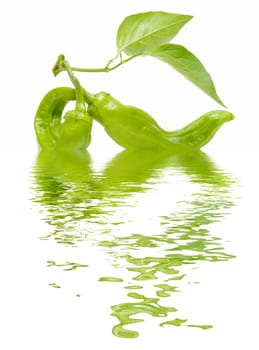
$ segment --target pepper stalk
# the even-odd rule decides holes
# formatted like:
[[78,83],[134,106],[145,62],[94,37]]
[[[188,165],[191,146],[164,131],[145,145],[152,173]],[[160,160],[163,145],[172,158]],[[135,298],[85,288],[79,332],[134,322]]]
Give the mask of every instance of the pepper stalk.
[[67,72],[70,79],[75,88],[76,92],[76,110],[84,112],[86,111],[85,107],[85,103],[86,101],[89,105],[90,104],[92,103],[94,99],[94,95],[85,90],[81,85],[77,77],[75,76],[69,63],[65,58],[66,57],[63,54],[59,55],[57,60],[53,68],[52,69],[54,75],[57,76],[60,72],[65,71]]

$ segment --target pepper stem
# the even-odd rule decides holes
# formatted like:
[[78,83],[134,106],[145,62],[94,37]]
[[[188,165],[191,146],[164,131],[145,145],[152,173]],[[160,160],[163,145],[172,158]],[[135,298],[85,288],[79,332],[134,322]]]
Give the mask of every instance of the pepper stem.
[[67,72],[70,79],[75,88],[76,92],[76,109],[82,109],[82,107],[85,111],[85,102],[90,103],[92,103],[95,96],[85,90],[81,85],[78,79],[74,74],[68,61],[64,59],[66,58],[65,57],[62,53],[61,55],[59,55],[57,60],[52,70],[55,76],[60,73],[60,72],[65,71]]

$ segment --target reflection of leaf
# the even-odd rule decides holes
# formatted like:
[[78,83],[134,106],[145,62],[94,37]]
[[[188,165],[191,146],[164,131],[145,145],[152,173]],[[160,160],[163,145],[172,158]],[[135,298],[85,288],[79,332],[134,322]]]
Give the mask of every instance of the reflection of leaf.
[[192,16],[186,15],[163,12],[147,12],[145,13],[134,14],[125,18],[118,29],[117,36],[117,47],[119,52],[123,51],[128,55],[136,55],[136,54],[148,52],[158,46],[172,40],[183,26],[192,19]]
[[203,65],[198,58],[184,47],[180,45],[170,44],[165,44],[155,49],[150,55],[168,64],[173,68],[184,76],[188,80],[198,87],[209,96],[217,102],[223,106],[225,106],[218,96],[213,82],[211,77]]

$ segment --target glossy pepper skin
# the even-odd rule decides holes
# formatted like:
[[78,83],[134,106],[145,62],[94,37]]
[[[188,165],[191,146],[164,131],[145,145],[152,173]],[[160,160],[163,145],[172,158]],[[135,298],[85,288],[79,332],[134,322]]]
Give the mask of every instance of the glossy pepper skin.
[[225,110],[214,110],[206,113],[189,124],[181,129],[170,132],[166,132],[168,139],[180,144],[182,143],[199,149],[206,145],[213,137],[219,129],[223,124],[234,119],[234,115],[230,112]]
[[57,149],[70,150],[76,151],[77,150],[85,150],[91,142],[91,132],[89,132],[92,127],[92,119],[86,111],[71,110],[66,113],[64,117],[64,122],[60,125],[59,132],[57,140]]
[[58,135],[58,130],[61,124],[61,120],[63,111],[67,103],[71,101],[75,100],[76,96],[74,88],[63,87],[59,87],[51,90],[44,96],[39,105],[34,119],[34,127],[38,143],[41,149],[51,148],[55,148]]
[[89,105],[88,110],[89,114],[102,125],[110,137],[119,145],[126,149],[133,149],[156,148],[166,149],[184,147],[189,147],[200,148],[209,142],[219,128],[226,122],[234,118],[233,114],[227,111],[222,111],[218,110],[209,112],[194,121],[185,127],[175,131],[169,132],[160,127],[152,117],[144,111],[136,107],[124,105],[107,93],[102,92],[95,95],[91,95],[86,93],[86,99]]
[[62,121],[62,114],[68,102],[76,100],[76,93],[75,89],[67,87],[60,87],[49,91],[43,98],[38,107],[34,120],[34,126],[37,140],[39,145],[42,150],[51,150],[63,147],[67,149],[80,149],[85,148],[90,144],[91,138],[92,119],[85,110],[84,104],[80,109],[80,105],[73,111],[68,111],[65,115],[63,124]]

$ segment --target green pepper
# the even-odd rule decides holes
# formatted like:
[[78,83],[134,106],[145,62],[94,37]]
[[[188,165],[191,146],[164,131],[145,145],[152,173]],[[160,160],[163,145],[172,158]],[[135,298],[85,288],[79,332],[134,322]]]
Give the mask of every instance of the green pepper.
[[91,132],[89,132],[92,127],[92,119],[86,111],[71,110],[66,113],[64,117],[64,122],[61,124],[57,141],[57,148],[70,151],[81,150],[85,150],[90,143],[91,139]]
[[170,132],[165,132],[168,139],[180,144],[187,144],[191,146],[199,149],[204,146],[210,141],[221,126],[225,123],[234,119],[234,115],[230,112],[225,110],[214,110],[206,113],[192,122],[186,126],[178,130]]
[[[45,95],[40,104],[36,113],[34,124],[37,139],[41,149],[47,149],[52,150],[57,148],[61,149],[62,148],[67,151],[72,151],[86,149],[90,143],[91,139],[92,119],[86,111],[84,98],[84,94],[81,90],[81,86],[77,86],[76,89],[64,87],[57,88],[50,91]],[[76,100],[76,105],[75,110],[67,111],[64,117],[64,121],[62,124],[62,114],[67,103],[72,100]]]
[[67,87],[60,87],[51,90],[44,96],[38,107],[34,120],[34,127],[38,143],[41,149],[48,149],[55,148],[58,135],[58,130],[61,124],[61,120],[63,111],[66,105],[70,101],[72,101],[76,99],[75,89]]
[[110,137],[118,144],[124,148],[129,149],[159,148],[164,149],[170,149],[182,147],[191,147],[200,148],[209,142],[216,132],[224,123],[233,119],[233,114],[224,110],[219,110],[208,112],[185,127],[181,129],[172,132],[166,131],[158,125],[156,121],[148,114],[144,111],[136,107],[124,105],[107,93],[103,92],[93,95],[85,91],[85,98],[88,104],[88,113],[103,126]]

